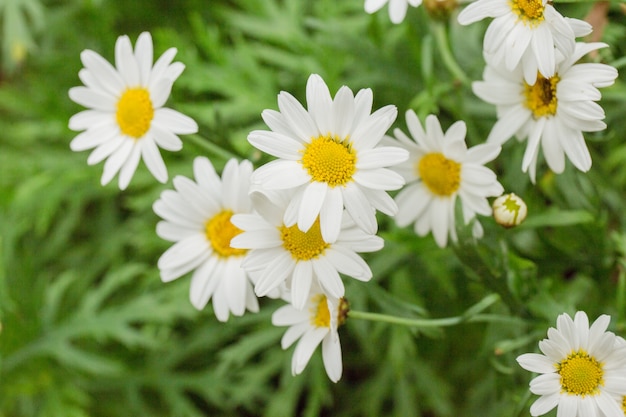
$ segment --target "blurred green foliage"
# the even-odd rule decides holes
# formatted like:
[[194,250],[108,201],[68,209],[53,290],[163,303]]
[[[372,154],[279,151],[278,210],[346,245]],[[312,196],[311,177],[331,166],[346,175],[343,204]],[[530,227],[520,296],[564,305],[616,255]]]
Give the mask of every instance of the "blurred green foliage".
[[[372,16],[364,14],[362,0],[187,0],[178,2],[146,0],[1,0],[2,66],[0,78],[0,417],[158,416],[437,416],[526,416],[530,375],[517,366],[514,357],[534,349],[558,314],[583,309],[593,318],[602,313],[612,314],[612,330],[626,334],[626,149],[624,145],[626,92],[623,75],[613,87],[602,90],[608,130],[587,136],[595,165],[587,175],[570,167],[559,177],[542,169],[535,187],[520,170],[523,147],[511,140],[493,165],[506,189],[525,198],[530,213],[526,223],[516,229],[502,230],[489,219],[482,219],[486,237],[477,245],[463,239],[456,248],[438,249],[430,237],[420,238],[380,216],[385,250],[367,257],[375,276],[371,283],[347,282],[347,296],[354,309],[409,317],[446,317],[458,315],[498,287],[512,296],[490,309],[485,321],[427,330],[350,319],[340,330],[345,374],[337,385],[328,381],[318,352],[301,377],[290,376],[291,351],[282,352],[279,342],[283,330],[270,325],[270,315],[279,303],[263,300],[261,312],[219,324],[209,308],[197,313],[188,302],[188,279],[162,284],[155,262],[169,244],[156,237],[152,203],[168,185],[158,185],[142,164],[127,191],[120,192],[114,183],[100,187],[101,165],[86,166],[86,153],[72,153],[67,146],[76,133],[67,129],[67,120],[81,108],[68,99],[67,89],[79,84],[80,52],[89,47],[111,60],[116,37],[126,33],[134,40],[144,29],[153,33],[156,54],[174,45],[187,69],[176,84],[169,105],[195,118],[201,132],[177,154],[163,153],[171,175],[190,175],[193,157],[204,154],[220,169],[230,155],[251,159],[257,166],[266,160],[246,143],[248,131],[265,127],[259,115],[264,108],[276,108],[276,93],[285,89],[303,100],[307,75],[318,72],[335,92],[343,83],[355,90],[371,87],[377,107],[392,103],[400,110],[396,125],[406,131],[403,114],[410,107],[421,116],[437,113],[446,129],[456,119],[466,120],[470,144],[482,143],[495,119],[495,110],[477,99],[444,64],[441,45],[450,45],[452,57],[471,80],[480,78],[483,66],[481,43],[487,21],[467,27],[432,21],[423,8],[410,9],[404,24],[392,26],[384,10]],[[603,39],[611,45],[596,58],[625,67],[626,29],[622,4],[611,3]],[[582,18],[590,11],[592,3],[558,4],[568,16]]]

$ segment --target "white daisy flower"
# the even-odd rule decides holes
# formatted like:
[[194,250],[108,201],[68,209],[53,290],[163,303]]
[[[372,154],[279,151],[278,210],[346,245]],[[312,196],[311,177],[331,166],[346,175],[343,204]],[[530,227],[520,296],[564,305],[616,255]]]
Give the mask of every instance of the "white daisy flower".
[[371,114],[372,94],[370,89],[360,90],[355,97],[350,89],[344,86],[338,92],[333,100],[325,83],[319,75],[311,75],[308,80],[306,91],[308,111],[289,93],[281,92],[278,97],[279,112],[266,109],[261,115],[272,131],[253,131],[248,137],[249,142],[257,148],[279,158],[257,169],[252,176],[252,183],[268,190],[296,190],[295,196],[285,212],[284,222],[288,227],[297,224],[301,231],[307,231],[319,217],[325,242],[334,242],[338,236],[344,207],[358,225],[369,234],[377,233],[377,225],[374,208],[390,216],[395,214],[397,207],[385,190],[399,189],[405,182],[399,175],[385,167],[392,166],[406,159],[408,155],[403,149],[390,147],[375,147],[398,115],[395,106],[389,105]]
[[242,316],[246,308],[253,312],[258,312],[258,302],[246,272],[239,265],[248,251],[231,247],[230,240],[242,231],[230,222],[235,213],[250,213],[251,203],[248,193],[252,165],[248,160],[239,163],[234,159],[229,160],[223,170],[222,179],[217,175],[210,161],[203,157],[196,157],[193,167],[196,182],[183,176],[176,176],[173,181],[176,191],[166,189],[153,206],[155,213],[165,219],[157,224],[156,232],[162,238],[176,243],[165,252],[158,261],[162,281],[169,282],[192,271],[190,291],[190,300],[195,309],[203,309],[211,297],[215,314],[219,321],[228,321],[229,312],[236,316]]
[[558,174],[564,171],[566,155],[575,167],[584,172],[590,169],[592,161],[582,133],[604,130],[607,126],[602,120],[605,115],[601,106],[595,102],[602,98],[598,88],[612,85],[617,75],[617,70],[609,65],[594,63],[574,64],[586,53],[607,45],[600,43],[577,43],[574,54],[558,63],[557,70],[552,77],[538,76],[534,84],[527,84],[519,67],[512,71],[507,71],[499,66],[488,61],[483,75],[484,81],[473,82],[473,91],[480,98],[497,106],[498,119],[488,137],[487,141],[501,145],[514,135],[520,140],[529,139],[522,164],[523,173],[530,170],[531,181],[535,182],[536,166],[540,143],[546,161],[551,170]]
[[[488,216],[493,212],[486,197],[497,196],[503,193],[503,188],[497,180],[495,173],[482,165],[496,158],[501,150],[500,146],[485,144],[478,145],[468,150],[465,142],[466,126],[463,121],[456,122],[444,133],[436,116],[430,114],[426,119],[426,132],[414,111],[410,110],[406,113],[407,125],[412,139],[399,129],[393,130],[397,141],[388,137],[387,141],[398,143],[411,153],[408,161],[399,165],[395,168],[405,179],[407,184],[398,194],[395,199],[399,208],[395,221],[401,228],[414,222],[414,230],[420,236],[424,236],[431,231],[436,242],[440,247],[446,247],[449,234],[452,241],[457,241],[454,215],[456,198],[460,196],[464,220],[467,225],[478,214]],[[482,237],[483,232],[481,224],[475,221],[472,234],[476,237]]]
[[493,56],[492,61],[497,65],[502,65],[511,72],[520,62],[527,83],[534,84],[538,72],[547,78],[554,75],[557,50],[567,57],[574,52],[575,38],[589,34],[592,30],[592,26],[583,21],[564,17],[546,0],[478,0],[469,4],[458,16],[459,24],[467,25],[488,17],[495,17],[485,33],[483,46],[485,54]]
[[600,316],[590,327],[587,315],[581,311],[575,314],[574,320],[567,314],[558,315],[556,328],[550,328],[547,333],[548,338],[539,342],[539,348],[543,354],[529,353],[519,356],[517,360],[521,367],[529,371],[541,374],[530,381],[530,392],[541,396],[531,405],[530,412],[532,416],[541,416],[558,406],[557,416],[578,416],[623,417],[624,413],[616,399],[626,394],[626,346],[616,345],[616,336],[611,332],[606,331],[611,318],[607,315]]
[[362,281],[371,280],[372,273],[368,265],[356,252],[375,252],[383,247],[383,241],[380,237],[367,234],[355,225],[346,214],[340,224],[340,234],[334,243],[328,243],[323,239],[319,218],[315,219],[312,225],[307,232],[301,231],[297,225],[286,225],[283,220],[283,214],[292,196],[283,193],[253,193],[255,214],[239,214],[232,217],[233,224],[244,232],[234,237],[230,245],[235,248],[250,249],[241,265],[249,273],[255,283],[255,291],[258,296],[264,296],[286,284],[293,306],[298,309],[303,309],[308,299],[312,287],[318,285],[327,296],[337,299],[344,296],[345,290],[340,273]]
[[156,179],[163,183],[167,181],[168,174],[158,148],[174,151],[182,149],[182,143],[176,134],[189,134],[197,132],[198,126],[192,119],[174,110],[163,107],[169,95],[174,82],[184,70],[184,64],[172,61],[177,50],[171,47],[153,64],[153,46],[151,36],[147,31],[139,36],[134,52],[128,36],[120,36],[117,40],[115,50],[116,68],[94,51],[84,50],[81,54],[81,60],[85,68],[80,70],[79,76],[84,85],[69,89],[69,97],[77,103],[89,108],[71,117],[68,128],[77,131],[84,131],[73,139],[70,146],[73,151],[81,151],[94,148],[87,161],[90,166],[107,159],[101,179],[102,185],[108,184],[119,171],[119,189],[127,188],[141,158]]
[[322,342],[322,354],[324,366],[328,376],[333,382],[337,382],[342,376],[342,361],[340,341],[337,331],[338,327],[344,323],[348,310],[348,305],[344,298],[334,301],[316,288],[309,296],[304,309],[297,309],[290,305],[285,305],[274,312],[272,316],[272,324],[276,326],[290,326],[283,336],[281,342],[282,349],[288,349],[296,340],[300,339],[297,345],[292,358],[292,374],[295,376],[304,370],[317,346]]
[[413,7],[421,6],[422,0],[365,0],[364,7],[366,12],[370,14],[374,13],[383,8],[385,4],[389,3],[389,16],[392,23],[396,24],[401,23],[404,19],[409,5]]

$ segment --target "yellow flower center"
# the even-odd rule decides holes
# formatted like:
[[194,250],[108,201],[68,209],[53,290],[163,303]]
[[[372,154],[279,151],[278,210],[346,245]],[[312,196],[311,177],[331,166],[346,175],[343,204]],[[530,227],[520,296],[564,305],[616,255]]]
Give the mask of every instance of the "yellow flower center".
[[450,196],[458,190],[461,180],[460,175],[461,165],[455,161],[448,159],[441,153],[430,153],[423,156],[417,164],[417,173],[429,190],[434,194],[441,196]]
[[215,253],[223,257],[238,256],[243,255],[248,251],[245,249],[232,248],[230,245],[230,241],[243,231],[238,228],[230,222],[233,212],[229,210],[223,210],[205,223],[205,232],[207,240],[209,241]]
[[305,260],[309,260],[317,257],[323,253],[330,245],[322,239],[319,216],[307,232],[303,232],[298,228],[297,224],[290,227],[282,226],[279,228],[283,242],[283,247],[290,252],[293,258],[298,261]]
[[[329,310],[326,296],[322,294],[317,294],[312,298],[313,306],[310,311],[311,315],[311,325],[318,327],[330,327],[330,316],[331,312]],[[349,310],[349,306],[347,300],[343,297],[339,299],[339,305],[337,311],[337,325],[338,327],[344,324]]]
[[116,119],[122,133],[137,139],[141,138],[148,130],[154,115],[154,111],[149,92],[143,88],[132,88],[126,90],[122,95],[117,104]]
[[561,389],[563,393],[582,396],[589,395],[595,395],[599,393],[599,387],[604,385],[603,376],[603,365],[583,350],[579,350],[570,354],[567,358],[557,365],[557,369],[560,376]]
[[315,306],[311,310],[311,324],[317,327],[330,327],[330,312],[328,307],[327,298],[324,294],[316,294],[312,300]]
[[350,143],[347,139],[341,140],[339,138],[329,135],[314,138],[304,149],[301,161],[303,167],[307,170],[313,181],[324,182],[332,187],[340,185],[344,185],[351,181],[353,175],[356,170],[356,155]]
[[548,116],[552,116],[556,114],[557,106],[556,88],[560,79],[556,73],[553,77],[547,78],[538,73],[536,82],[533,86],[524,83],[525,106],[532,111],[534,117],[537,118]]
[[510,5],[513,12],[526,24],[532,25],[536,25],[540,22],[544,20],[544,6],[542,0],[511,0]]
[[625,415],[626,415],[626,396],[622,396],[621,407],[621,408]]

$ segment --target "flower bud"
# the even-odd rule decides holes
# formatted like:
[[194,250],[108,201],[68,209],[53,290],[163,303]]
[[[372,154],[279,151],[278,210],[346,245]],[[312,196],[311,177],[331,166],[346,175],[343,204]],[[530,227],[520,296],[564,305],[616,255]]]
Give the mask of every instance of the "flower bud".
[[497,198],[492,205],[494,218],[497,223],[506,228],[508,228],[516,226],[523,222],[527,215],[527,207],[524,201],[514,193],[505,194]]

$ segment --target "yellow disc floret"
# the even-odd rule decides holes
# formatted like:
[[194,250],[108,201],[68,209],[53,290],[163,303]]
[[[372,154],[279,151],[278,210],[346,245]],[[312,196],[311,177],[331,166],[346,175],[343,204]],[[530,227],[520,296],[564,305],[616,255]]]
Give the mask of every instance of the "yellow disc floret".
[[536,82],[532,86],[524,83],[525,105],[532,112],[534,117],[537,118],[556,115],[557,101],[556,93],[557,85],[560,80],[557,74],[547,79],[538,73]]
[[282,226],[279,228],[284,248],[291,253],[292,257],[298,261],[310,260],[317,257],[322,254],[330,245],[323,240],[321,232],[319,216],[307,232],[303,232],[298,228],[297,224],[290,227]]
[[154,115],[154,111],[149,92],[143,88],[132,88],[126,90],[122,95],[117,104],[116,119],[122,133],[137,139],[141,138],[149,129]]
[[318,294],[313,297],[313,306],[310,311],[311,315],[311,325],[318,327],[330,327],[330,312],[328,306],[327,297],[322,294]]
[[423,156],[416,165],[418,175],[429,190],[434,194],[441,196],[450,196],[458,190],[461,179],[460,174],[461,166],[458,162],[448,159],[442,153],[430,153]]
[[511,0],[510,4],[512,11],[525,23],[523,24],[535,25],[544,20],[544,6],[542,0]]
[[344,185],[351,181],[353,175],[356,170],[356,155],[350,143],[347,139],[343,140],[330,135],[316,137],[306,147],[303,152],[301,163],[311,177],[313,181],[324,182],[332,187],[340,185]]
[[[330,327],[331,317],[331,313],[328,307],[327,297],[322,294],[317,294],[311,299],[313,306],[310,310],[311,324],[317,327]],[[338,327],[344,324],[348,314],[349,309],[349,305],[347,301],[344,297],[340,297],[337,312],[337,327]]]
[[207,240],[209,241],[215,253],[223,257],[238,256],[243,255],[248,251],[245,249],[232,248],[230,245],[230,241],[243,231],[238,228],[230,222],[233,212],[229,210],[223,210],[214,216],[205,223],[205,232]]
[[557,367],[560,377],[561,391],[568,394],[584,396],[589,395],[595,395],[599,393],[599,387],[604,385],[603,376],[603,365],[583,350],[579,350],[568,355]]

